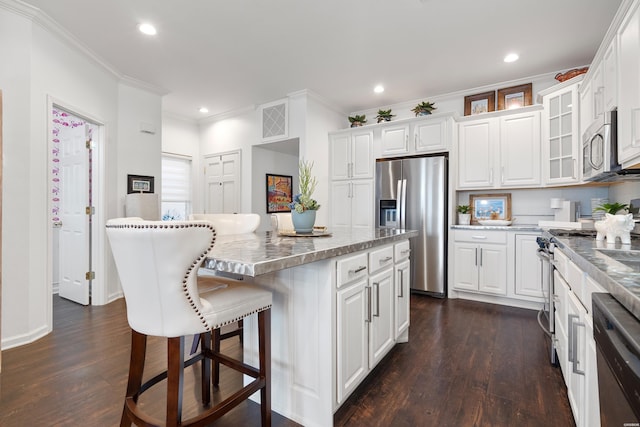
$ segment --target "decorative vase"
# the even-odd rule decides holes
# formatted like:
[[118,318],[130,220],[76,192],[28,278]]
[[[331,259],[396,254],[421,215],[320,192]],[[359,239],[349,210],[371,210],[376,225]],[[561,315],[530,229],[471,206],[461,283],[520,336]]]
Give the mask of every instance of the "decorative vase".
[[355,128],[353,127],[358,127],[363,126],[363,123],[359,121],[354,121],[352,122],[350,127]]
[[316,210],[306,210],[301,213],[292,210],[292,219],[294,230],[298,233],[312,233],[315,221],[316,215]]
[[431,111],[426,110],[422,110],[420,111],[415,115],[420,116],[424,116],[433,114],[431,112]]
[[468,214],[458,213],[458,224],[461,225],[470,225],[471,214]]

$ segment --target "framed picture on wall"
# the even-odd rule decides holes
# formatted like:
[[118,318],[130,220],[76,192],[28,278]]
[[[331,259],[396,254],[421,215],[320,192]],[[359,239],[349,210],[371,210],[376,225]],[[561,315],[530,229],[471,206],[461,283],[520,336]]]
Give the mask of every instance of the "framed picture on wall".
[[495,111],[495,91],[491,91],[482,93],[468,96],[465,96],[464,103],[464,116],[472,115]]
[[154,193],[154,177],[152,176],[131,175],[127,175],[127,194],[136,193]]
[[516,86],[515,86],[498,90],[498,110],[504,110],[522,107],[532,105],[532,83]]
[[292,176],[271,174],[266,174],[266,197],[267,213],[288,212],[291,210],[288,204],[292,202]]

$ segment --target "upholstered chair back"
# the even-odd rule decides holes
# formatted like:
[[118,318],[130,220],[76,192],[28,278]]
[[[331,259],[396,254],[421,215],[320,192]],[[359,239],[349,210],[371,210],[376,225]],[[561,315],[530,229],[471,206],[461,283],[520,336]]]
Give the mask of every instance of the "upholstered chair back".
[[252,233],[259,227],[261,219],[259,214],[251,213],[247,214],[192,214],[188,217],[192,220],[205,220],[211,222],[216,230],[218,236],[226,235]]
[[197,291],[196,273],[205,256],[214,245],[216,233],[211,223],[204,221],[148,221],[137,218],[121,218],[108,221],[105,227],[126,301],[128,321],[132,329],[146,335],[175,337],[200,333],[210,329],[201,313],[203,307]]

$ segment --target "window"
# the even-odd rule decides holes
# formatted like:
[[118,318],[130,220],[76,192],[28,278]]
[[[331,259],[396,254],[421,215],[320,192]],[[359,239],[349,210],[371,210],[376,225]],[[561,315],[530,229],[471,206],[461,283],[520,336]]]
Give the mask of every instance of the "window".
[[162,220],[186,220],[191,212],[191,158],[174,155],[162,154],[162,181],[161,204]]

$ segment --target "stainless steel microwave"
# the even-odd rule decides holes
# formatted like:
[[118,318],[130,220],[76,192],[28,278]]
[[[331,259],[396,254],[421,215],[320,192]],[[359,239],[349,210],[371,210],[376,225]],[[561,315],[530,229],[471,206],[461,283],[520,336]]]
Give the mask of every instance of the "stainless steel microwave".
[[583,180],[588,181],[600,182],[615,181],[620,179],[620,175],[637,173],[633,170],[623,170],[618,162],[617,153],[617,111],[613,110],[600,115],[597,120],[590,125],[585,132],[582,139],[582,168]]

